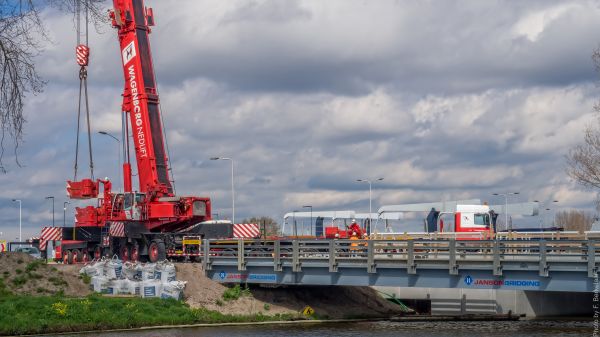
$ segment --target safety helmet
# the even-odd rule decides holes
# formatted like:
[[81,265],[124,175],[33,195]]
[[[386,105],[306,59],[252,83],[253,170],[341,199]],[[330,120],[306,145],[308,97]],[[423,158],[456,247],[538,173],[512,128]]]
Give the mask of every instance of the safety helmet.
[[356,236],[358,234],[355,232],[353,232],[352,235]]

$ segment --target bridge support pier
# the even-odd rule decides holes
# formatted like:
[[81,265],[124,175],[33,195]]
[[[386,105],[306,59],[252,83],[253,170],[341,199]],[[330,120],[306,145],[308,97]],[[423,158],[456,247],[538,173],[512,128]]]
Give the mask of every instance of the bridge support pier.
[[593,293],[575,292],[550,292],[515,290],[471,289],[418,288],[373,287],[383,293],[392,295],[401,300],[420,300],[431,301],[431,315],[440,315],[481,314],[508,314],[509,310],[512,314],[525,314],[527,318],[554,317],[591,317],[593,313]]

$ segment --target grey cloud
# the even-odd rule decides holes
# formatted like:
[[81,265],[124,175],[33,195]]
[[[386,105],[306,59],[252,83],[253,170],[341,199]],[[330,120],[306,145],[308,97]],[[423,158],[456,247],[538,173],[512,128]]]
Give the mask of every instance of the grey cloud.
[[[236,218],[265,214],[280,219],[283,213],[308,202],[316,208],[352,208],[365,211],[368,204],[366,186],[353,182],[358,178],[384,176],[385,181],[375,186],[374,205],[468,197],[489,198],[492,191],[520,190],[522,200],[560,198],[562,207],[591,207],[595,193],[580,190],[565,177],[563,153],[580,139],[582,127],[593,120],[592,107],[598,95],[589,52],[597,45],[598,9],[594,2],[579,2],[549,22],[532,41],[527,35],[514,35],[512,28],[524,17],[565,4],[561,2],[484,2],[436,3],[393,1],[205,2],[149,1],[158,18],[151,38],[178,194],[209,195],[222,218],[230,213],[230,175],[228,164],[207,161],[210,156],[230,156],[236,159]],[[54,195],[57,199],[56,222],[62,221],[61,202],[65,199],[65,180],[72,177],[76,111],[77,69],[72,56],[74,34],[70,19],[49,11],[50,27],[58,43],[47,50],[39,63],[49,85],[43,94],[28,100],[25,144],[19,150],[24,169],[11,164],[7,174],[0,176],[0,202],[1,232],[14,234],[18,214],[10,200],[15,197],[24,199],[25,230],[31,236],[51,220],[51,207],[43,196]],[[90,67],[90,88],[94,131],[106,128],[117,131],[123,81],[115,32],[92,36],[92,63]],[[96,176],[118,178],[115,145],[106,139],[94,137]],[[79,168],[85,175],[87,155],[83,151]],[[72,221],[72,204],[66,222]]]

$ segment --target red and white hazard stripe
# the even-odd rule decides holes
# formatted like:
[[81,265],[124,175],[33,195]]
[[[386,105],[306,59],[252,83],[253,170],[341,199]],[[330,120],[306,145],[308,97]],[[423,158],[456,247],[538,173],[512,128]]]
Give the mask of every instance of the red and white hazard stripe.
[[109,234],[110,236],[119,237],[125,237],[124,224],[123,222],[112,222],[109,229]]
[[233,232],[234,238],[257,238],[260,236],[260,232],[258,224],[234,224],[233,227]]
[[62,240],[62,228],[60,227],[43,227],[41,233],[40,238],[40,242],[39,246],[40,250],[46,250],[47,242],[49,241]]

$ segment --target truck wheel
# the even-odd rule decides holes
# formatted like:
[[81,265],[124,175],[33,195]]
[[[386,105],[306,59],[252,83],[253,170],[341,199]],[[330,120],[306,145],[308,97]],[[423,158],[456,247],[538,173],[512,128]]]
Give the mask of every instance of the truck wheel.
[[131,249],[130,260],[133,262],[137,262],[139,259],[139,246],[136,244],[134,244]]
[[68,255],[69,257],[69,252],[70,251],[66,250],[64,252],[63,250],[63,255],[62,260],[63,264],[69,264],[69,260]]
[[99,244],[94,247],[94,259],[96,260],[100,260],[102,257],[102,249]]
[[73,252],[71,250],[67,250],[66,254],[67,256],[67,264],[73,264]]
[[122,245],[119,251],[119,255],[120,259],[124,262],[126,262],[130,260],[130,256],[129,249],[126,245]]
[[149,258],[150,262],[154,263],[158,261],[161,261],[166,259],[166,250],[164,242],[161,240],[155,240],[157,241],[152,241],[150,245],[148,250]]
[[83,248],[85,249],[82,249],[81,261],[85,264],[87,264],[89,261],[89,254],[87,250],[87,248]]
[[70,263],[76,263],[81,262],[82,258],[81,253],[79,249],[75,249],[73,250],[72,251],[72,262]]

